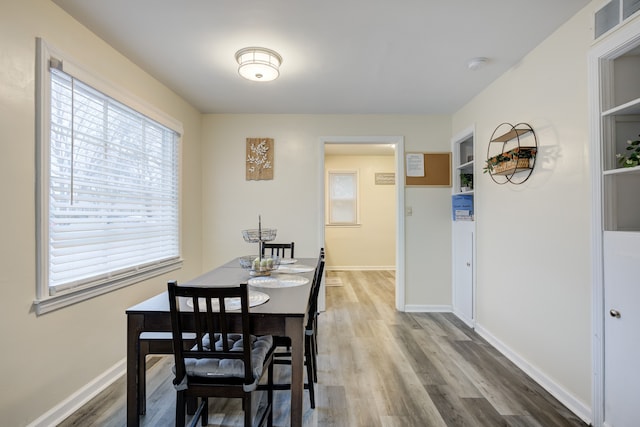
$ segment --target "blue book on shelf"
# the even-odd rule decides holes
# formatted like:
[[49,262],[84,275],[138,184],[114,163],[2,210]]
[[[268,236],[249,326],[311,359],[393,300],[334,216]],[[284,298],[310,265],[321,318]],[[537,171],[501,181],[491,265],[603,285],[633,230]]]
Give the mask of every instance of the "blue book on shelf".
[[452,195],[452,217],[454,221],[459,220],[473,220],[474,213],[473,202],[473,195]]

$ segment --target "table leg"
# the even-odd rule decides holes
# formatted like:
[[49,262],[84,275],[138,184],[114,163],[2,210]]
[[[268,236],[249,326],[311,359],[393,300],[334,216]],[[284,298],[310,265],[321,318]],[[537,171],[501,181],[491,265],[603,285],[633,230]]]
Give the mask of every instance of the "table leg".
[[139,347],[139,336],[143,328],[144,322],[144,315],[132,314],[127,314],[127,370],[126,374],[127,388],[127,427],[137,427],[139,424],[139,404],[138,373]]
[[139,415],[144,415],[146,412],[146,355],[149,354],[149,343],[145,341],[138,339],[138,366],[137,383],[136,381],[138,392],[138,405]]
[[303,326],[304,317],[286,318],[285,328],[286,334],[291,340],[291,403],[290,405],[291,427],[302,427],[303,400],[304,384],[304,324]]

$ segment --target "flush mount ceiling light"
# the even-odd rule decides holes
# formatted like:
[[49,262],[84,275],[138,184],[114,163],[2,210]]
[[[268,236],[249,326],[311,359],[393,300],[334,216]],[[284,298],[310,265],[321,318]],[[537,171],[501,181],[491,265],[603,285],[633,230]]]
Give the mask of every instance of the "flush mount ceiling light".
[[239,65],[238,72],[242,77],[249,80],[262,82],[275,80],[279,75],[279,67],[282,62],[282,57],[276,52],[269,49],[258,47],[247,47],[236,52],[235,57]]
[[478,57],[470,59],[467,63],[468,69],[472,71],[478,70],[478,69],[482,67],[488,62],[488,58],[484,57]]

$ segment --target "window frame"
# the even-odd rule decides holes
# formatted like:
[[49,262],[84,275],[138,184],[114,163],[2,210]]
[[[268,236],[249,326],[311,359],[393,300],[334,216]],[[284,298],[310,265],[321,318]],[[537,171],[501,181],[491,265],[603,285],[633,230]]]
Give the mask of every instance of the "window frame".
[[[329,170],[327,173],[327,204],[326,202],[327,210],[326,216],[327,220],[326,226],[345,227],[356,227],[360,226],[360,219],[359,186],[359,172],[356,170]],[[340,176],[349,175],[354,177],[354,187],[355,195],[353,199],[354,208],[354,222],[343,222],[333,221],[332,216],[333,218],[332,177],[335,175],[342,175]]]
[[[181,173],[181,153],[183,128],[181,123],[81,65],[68,55],[47,43],[42,38],[36,38],[36,45],[36,245],[37,251],[36,270],[36,297],[34,301],[36,315],[43,314],[156,276],[180,268],[182,264],[182,235],[180,215],[182,194],[180,181]],[[49,196],[51,119],[51,75],[49,65],[51,58],[63,61],[65,73],[69,74],[98,91],[177,133],[176,172],[178,180],[177,191],[178,204],[177,213],[178,256],[165,261],[144,266],[138,269],[121,274],[116,273],[107,279],[101,279],[66,289],[51,291],[49,284]]]

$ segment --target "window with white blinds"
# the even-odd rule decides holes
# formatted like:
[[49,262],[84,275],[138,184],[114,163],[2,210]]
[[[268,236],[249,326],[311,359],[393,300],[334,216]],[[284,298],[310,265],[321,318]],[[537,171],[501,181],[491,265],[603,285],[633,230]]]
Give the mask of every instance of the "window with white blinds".
[[39,232],[41,281],[39,300],[88,288],[121,286],[141,280],[180,260],[178,160],[178,144],[180,136],[177,132],[118,101],[66,72],[62,60],[49,57],[47,106],[49,110],[41,144],[40,228]]
[[357,225],[358,216],[357,203],[358,177],[357,172],[343,172],[331,171],[328,174],[329,198],[329,224],[334,225]]

